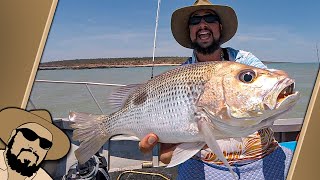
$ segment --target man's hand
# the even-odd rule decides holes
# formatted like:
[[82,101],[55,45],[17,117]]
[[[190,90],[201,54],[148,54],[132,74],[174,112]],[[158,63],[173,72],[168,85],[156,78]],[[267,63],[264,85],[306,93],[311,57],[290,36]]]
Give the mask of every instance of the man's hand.
[[149,134],[142,139],[139,143],[139,148],[141,152],[146,153],[150,152],[157,143],[159,139],[158,139],[157,135],[156,135],[152,133]]
[[[150,133],[142,139],[139,143],[139,148],[143,153],[147,153],[151,151],[152,151],[153,147],[156,145],[159,140],[159,139],[156,134]],[[160,161],[166,164],[169,164],[174,150],[178,144],[162,144],[161,142],[160,147]]]

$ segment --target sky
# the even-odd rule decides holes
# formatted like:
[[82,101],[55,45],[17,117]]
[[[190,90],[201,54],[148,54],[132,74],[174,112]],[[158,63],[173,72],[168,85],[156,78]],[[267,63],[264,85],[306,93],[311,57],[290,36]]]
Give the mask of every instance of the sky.
[[[41,61],[43,62],[63,60],[101,58],[128,57],[152,57],[156,15],[157,10],[158,0],[59,0]],[[224,47],[230,47],[251,52],[262,61],[285,62],[294,62],[298,63],[309,62],[318,62],[316,47],[320,48],[320,25],[319,21],[320,13],[320,1],[274,0],[263,1],[243,0],[218,0],[210,2],[216,4],[227,5],[233,8],[237,14],[238,20],[238,29],[236,35],[229,41],[221,46]],[[178,44],[172,36],[170,24],[171,16],[176,9],[194,4],[194,0],[161,0],[157,34],[155,56],[191,56],[192,50],[183,47]]]

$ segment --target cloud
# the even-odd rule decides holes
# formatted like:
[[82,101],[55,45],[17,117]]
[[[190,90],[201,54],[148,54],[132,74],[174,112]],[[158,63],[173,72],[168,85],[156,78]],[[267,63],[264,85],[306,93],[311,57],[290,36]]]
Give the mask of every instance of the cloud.
[[151,33],[149,32],[136,32],[126,31],[118,32],[120,31],[116,32],[110,32],[106,33],[96,34],[91,33],[85,36],[76,37],[72,37],[68,39],[62,40],[61,43],[66,44],[72,44],[82,42],[89,42],[108,41],[116,41],[120,43],[123,42],[129,43],[130,42],[134,42],[134,40],[139,39],[150,39],[151,37]]
[[243,42],[254,41],[274,41],[275,39],[276,38],[266,37],[261,37],[246,35],[241,35],[234,37],[239,41]]
[[91,23],[94,24],[98,22],[94,19],[96,18],[88,18],[87,21],[89,23]]
[[234,38],[225,44],[225,46],[228,46],[249,51],[254,54],[262,60],[270,61],[305,62],[316,62],[315,40],[308,38],[305,34],[301,34],[293,28],[282,26],[266,26],[262,27],[248,26],[242,26],[243,28],[238,31]]

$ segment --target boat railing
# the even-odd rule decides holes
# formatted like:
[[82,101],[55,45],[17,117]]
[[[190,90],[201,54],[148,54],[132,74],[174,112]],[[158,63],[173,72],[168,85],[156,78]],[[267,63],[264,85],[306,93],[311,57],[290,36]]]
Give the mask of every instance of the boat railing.
[[[288,118],[284,119],[277,119],[272,127],[273,131],[275,132],[275,136],[278,141],[281,142],[290,140],[290,138],[295,137],[300,131],[303,122],[303,118]],[[35,80],[35,82],[40,83],[68,84],[77,84],[84,85],[90,94],[96,105],[99,109],[102,114],[105,114],[103,110],[96,99],[89,86],[99,86],[122,87],[127,85],[119,84],[102,83],[92,82],[66,81],[42,80]],[[106,144],[103,155],[107,158],[108,162],[109,170],[114,171],[119,170],[116,168],[112,170],[112,165],[110,162],[110,150],[112,150],[111,142],[120,141],[135,141],[138,147],[138,141],[140,140],[135,137],[131,136],[121,136],[117,136],[110,139]],[[141,161],[140,168],[147,167],[157,167],[163,165],[159,160],[159,155],[158,151],[160,146],[156,146],[155,150],[152,153],[152,161]],[[60,117],[54,117],[54,122],[61,130],[72,132],[72,128],[70,126],[71,123],[68,118]],[[36,109],[36,104],[34,104],[30,97],[29,103],[32,107]],[[139,167],[140,166],[135,166],[127,169],[130,169]],[[126,169],[124,166],[123,169]]]
[[[50,83],[73,84],[80,84],[85,85],[87,89],[94,101],[97,106],[102,114],[104,114],[104,112],[101,107],[97,101],[90,88],[89,85],[107,86],[118,87],[122,87],[127,85],[119,84],[102,83],[90,82],[72,81],[64,81],[46,80],[35,80],[35,82],[44,83]],[[36,108],[35,104],[33,103],[31,99],[29,99],[30,105],[34,108]]]

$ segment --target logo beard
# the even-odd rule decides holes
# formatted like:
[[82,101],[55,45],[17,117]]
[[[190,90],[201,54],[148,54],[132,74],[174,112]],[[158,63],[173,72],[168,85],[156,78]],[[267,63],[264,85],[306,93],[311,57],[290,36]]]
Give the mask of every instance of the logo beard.
[[14,170],[19,173],[23,176],[31,177],[35,172],[37,172],[40,167],[40,165],[32,164],[34,165],[29,166],[30,162],[30,160],[23,160],[23,162],[19,159],[18,158],[15,154],[12,153],[10,149],[8,149],[6,155],[8,162],[8,164],[12,170]]
[[[16,171],[16,172],[21,174],[23,176],[31,177],[33,174],[39,170],[41,163],[38,165],[34,164],[30,166],[31,165],[29,165],[31,161],[26,159],[21,161],[22,160],[18,159],[18,156],[12,153],[11,150],[14,140],[15,135],[8,144],[8,148],[6,153],[6,157],[8,162],[8,164],[12,170]],[[23,151],[28,151],[30,152],[32,150],[21,149],[21,150],[19,154]],[[38,162],[38,155],[34,153],[36,156]]]

